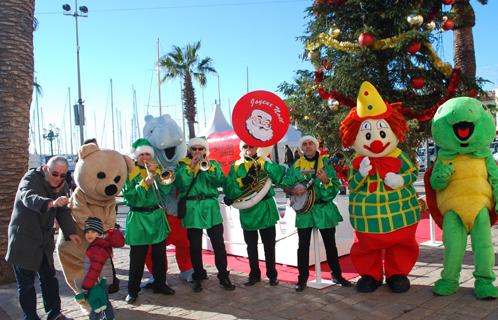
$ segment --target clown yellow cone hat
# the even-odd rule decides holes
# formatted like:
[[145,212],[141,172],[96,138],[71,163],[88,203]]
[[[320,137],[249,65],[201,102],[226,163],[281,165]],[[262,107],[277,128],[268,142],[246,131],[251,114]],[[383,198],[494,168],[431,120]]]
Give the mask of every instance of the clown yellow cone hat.
[[389,104],[385,103],[375,87],[368,81],[364,81],[360,87],[357,99],[356,113],[357,119],[374,118],[383,118],[388,116],[391,112],[391,108]]

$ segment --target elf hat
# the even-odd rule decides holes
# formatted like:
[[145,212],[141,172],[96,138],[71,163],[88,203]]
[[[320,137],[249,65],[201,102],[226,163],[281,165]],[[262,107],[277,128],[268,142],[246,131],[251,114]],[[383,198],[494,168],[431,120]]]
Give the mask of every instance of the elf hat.
[[136,160],[137,159],[139,155],[145,153],[149,153],[153,158],[154,156],[154,150],[151,144],[148,140],[143,138],[139,138],[139,139],[135,141],[132,145],[131,152]]
[[316,146],[318,150],[319,146],[319,142],[317,138],[313,135],[312,134],[308,134],[301,137],[299,141],[299,148],[301,152],[301,153],[305,153],[304,152],[302,148],[302,144],[306,141],[311,140]]
[[356,111],[353,114],[355,119],[361,121],[367,118],[372,118],[376,119],[389,117],[392,111],[391,105],[385,102],[380,95],[377,90],[372,84],[365,80],[360,87],[357,99],[357,106],[352,110]]
[[103,225],[102,220],[97,217],[89,217],[85,222],[84,228],[84,232],[89,231],[87,230],[92,230],[96,232],[101,235],[104,233]]
[[198,137],[195,137],[190,139],[188,143],[189,150],[190,148],[194,146],[201,146],[205,148],[206,152],[206,156],[209,155],[209,148],[208,143],[206,137],[202,136]]

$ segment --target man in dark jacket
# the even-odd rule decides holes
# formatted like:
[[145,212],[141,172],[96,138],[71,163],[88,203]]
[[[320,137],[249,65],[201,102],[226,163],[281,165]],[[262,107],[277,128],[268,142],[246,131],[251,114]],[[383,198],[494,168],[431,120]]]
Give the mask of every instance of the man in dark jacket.
[[81,239],[77,234],[67,203],[68,188],[64,181],[68,168],[68,161],[63,157],[57,156],[51,158],[46,165],[35,169],[30,169],[24,176],[19,185],[8,230],[8,249],[5,259],[12,266],[15,273],[18,289],[20,304],[26,320],[39,320],[37,313],[36,292],[34,286],[35,275],[37,274],[40,280],[42,296],[48,320],[60,320],[67,319],[61,312],[61,304],[58,281],[55,276],[55,270],[53,262],[54,242],[54,218],[57,220],[65,235],[77,245],[81,245]]

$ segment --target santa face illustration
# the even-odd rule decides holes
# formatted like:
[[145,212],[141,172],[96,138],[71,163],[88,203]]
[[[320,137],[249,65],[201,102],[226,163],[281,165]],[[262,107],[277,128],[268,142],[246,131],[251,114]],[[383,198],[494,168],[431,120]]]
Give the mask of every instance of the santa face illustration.
[[261,141],[267,141],[272,139],[273,135],[272,122],[271,124],[272,116],[262,110],[256,109],[252,111],[252,112],[250,117],[246,120],[246,127],[252,137]]

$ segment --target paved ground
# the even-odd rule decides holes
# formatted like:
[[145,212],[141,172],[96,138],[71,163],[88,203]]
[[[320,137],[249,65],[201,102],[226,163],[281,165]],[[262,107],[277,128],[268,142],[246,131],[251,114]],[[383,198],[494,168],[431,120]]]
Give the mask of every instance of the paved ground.
[[[464,263],[462,274],[462,288],[455,295],[448,297],[437,297],[432,294],[431,288],[441,272],[442,248],[422,246],[420,256],[416,265],[410,276],[412,287],[409,292],[402,294],[392,294],[385,285],[372,294],[359,294],[354,288],[330,287],[320,290],[308,288],[303,293],[295,293],[292,284],[282,283],[276,287],[271,287],[265,282],[259,283],[248,289],[241,284],[246,280],[247,274],[233,272],[231,276],[237,287],[234,292],[227,292],[218,287],[214,267],[208,266],[209,280],[204,282],[204,290],[200,293],[193,293],[188,285],[178,278],[178,270],[173,262],[168,278],[169,283],[177,291],[175,296],[156,295],[149,290],[142,291],[139,296],[138,305],[127,305],[123,300],[126,294],[128,255],[128,248],[116,250],[116,262],[118,275],[121,280],[120,291],[111,296],[116,312],[116,319],[144,320],[149,319],[276,319],[379,319],[498,319],[498,301],[477,301],[472,294],[473,281],[472,277],[473,265],[473,258],[469,247]],[[0,286],[0,319],[22,319],[18,302],[15,284]],[[76,319],[86,319],[72,300],[72,295],[59,272],[64,313]],[[493,229],[494,248],[498,248],[498,226]],[[39,298],[39,315],[44,314],[40,295]]]
[[[149,319],[218,319],[297,319],[301,320],[314,319],[465,319],[498,319],[498,300],[484,301],[476,300],[473,295],[473,258],[470,245],[467,249],[461,279],[461,288],[455,295],[448,297],[437,297],[432,294],[431,289],[441,272],[443,252],[441,247],[430,247],[422,246],[419,259],[410,276],[412,287],[409,292],[401,294],[392,294],[385,285],[372,294],[359,294],[354,288],[330,287],[320,290],[308,288],[303,293],[296,293],[293,288],[293,284],[283,283],[276,287],[271,287],[264,281],[250,288],[242,286],[248,275],[232,271],[231,277],[237,287],[234,292],[226,292],[218,287],[214,267],[208,265],[209,279],[203,283],[204,289],[201,293],[193,293],[189,286],[178,278],[178,270],[174,262],[174,256],[169,257],[172,262],[167,281],[177,291],[175,296],[154,295],[150,290],[141,291],[137,305],[128,305],[123,301],[126,293],[128,262],[128,248],[119,249],[115,251],[118,276],[121,280],[120,291],[110,296],[116,311],[116,319],[144,320]],[[0,286],[0,319],[22,319],[15,284]],[[72,294],[59,272],[58,274],[63,304],[63,310],[65,314],[76,319],[86,319],[72,300]],[[495,252],[498,260],[498,225],[492,229]],[[40,294],[38,300],[39,314],[44,315]],[[498,274],[498,267],[494,268]]]

